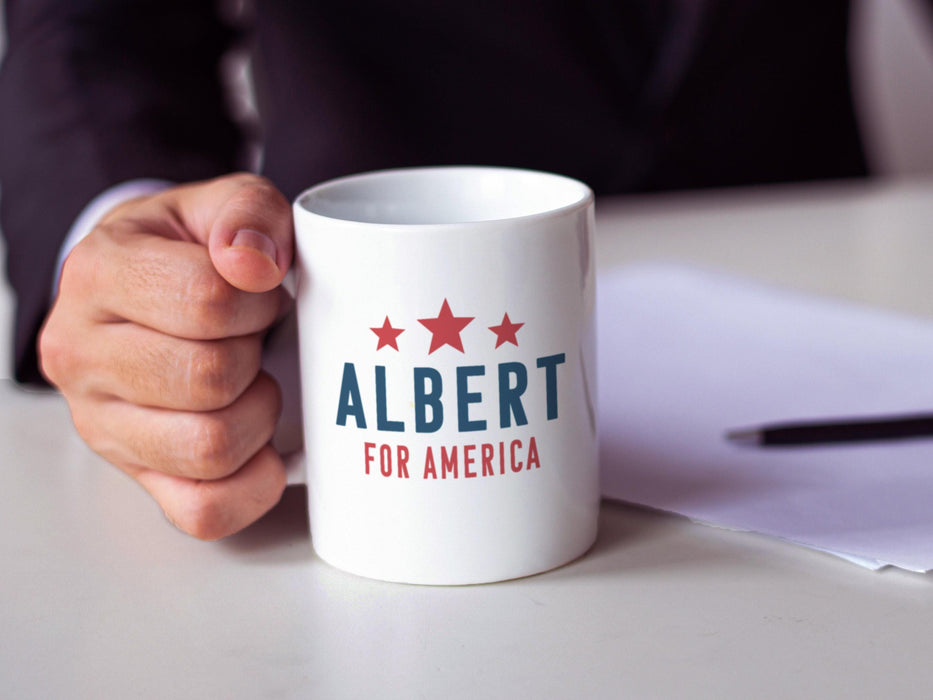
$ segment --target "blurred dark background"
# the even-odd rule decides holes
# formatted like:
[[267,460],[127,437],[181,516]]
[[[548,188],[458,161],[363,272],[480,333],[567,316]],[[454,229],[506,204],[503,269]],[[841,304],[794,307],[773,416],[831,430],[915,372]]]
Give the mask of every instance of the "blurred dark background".
[[[851,21],[850,61],[859,121],[872,173],[883,178],[933,177],[933,16],[929,4],[916,0],[854,0]],[[230,80],[239,93],[238,105],[244,110],[250,110],[249,67],[242,62],[231,64]],[[0,279],[0,324],[8,325],[12,316],[12,299],[5,279]],[[10,376],[9,348],[4,344],[0,349],[0,379]],[[6,45],[2,22],[3,0],[0,0],[0,58]],[[4,257],[0,241],[0,263]]]

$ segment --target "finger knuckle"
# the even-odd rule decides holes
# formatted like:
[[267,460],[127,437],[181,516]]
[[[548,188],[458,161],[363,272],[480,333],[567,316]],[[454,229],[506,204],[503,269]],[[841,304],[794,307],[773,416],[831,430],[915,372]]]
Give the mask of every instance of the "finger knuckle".
[[53,385],[60,386],[66,384],[69,377],[74,375],[77,362],[75,343],[69,340],[68,335],[59,325],[57,315],[53,312],[40,332],[37,345],[40,368],[46,377]]
[[185,382],[188,389],[191,406],[197,410],[211,410],[225,407],[234,401],[240,393],[240,389],[236,371],[237,363],[235,352],[226,343],[219,341],[204,341],[194,344],[189,354]]
[[196,417],[196,422],[191,432],[190,453],[189,458],[191,477],[208,480],[224,478],[234,472],[238,466],[236,459],[237,438],[233,427],[218,416],[202,415]]
[[195,485],[187,496],[186,501],[179,512],[172,518],[175,525],[197,539],[206,540],[216,540],[228,534],[229,526],[228,505],[225,501],[221,491],[210,482],[202,482]]
[[234,209],[240,209],[267,219],[271,214],[276,216],[281,212],[291,212],[288,202],[276,186],[269,180],[259,175],[243,174],[237,181],[238,188],[229,201],[227,206]]
[[237,171],[239,172],[234,172],[220,178],[220,181],[231,182],[238,184],[248,184],[259,181],[265,180],[265,178],[258,174],[247,171]]
[[189,317],[195,332],[214,337],[221,336],[237,317],[239,296],[238,291],[211,268],[207,268],[191,276],[187,285],[186,296]]
[[278,191],[272,182],[267,178],[258,174],[247,172],[238,172],[229,176],[229,180],[241,187],[257,188],[263,190],[267,190]]
[[100,420],[95,410],[90,410],[79,401],[70,401],[69,406],[71,413],[72,423],[76,432],[81,438],[92,450],[113,463],[117,464],[119,451],[116,443],[104,428],[100,424]]
[[75,405],[70,405],[72,422],[76,432],[92,449],[99,453],[101,452],[101,447],[97,438],[98,426],[92,412],[86,411]]
[[60,274],[56,300],[51,309],[37,337],[37,348],[40,369],[49,381],[57,386],[61,386],[78,375],[83,335],[75,332],[73,328],[77,315],[70,300],[79,299],[86,299],[90,296],[87,281],[94,278],[93,271],[89,272],[90,263],[86,245],[78,244],[66,258]]

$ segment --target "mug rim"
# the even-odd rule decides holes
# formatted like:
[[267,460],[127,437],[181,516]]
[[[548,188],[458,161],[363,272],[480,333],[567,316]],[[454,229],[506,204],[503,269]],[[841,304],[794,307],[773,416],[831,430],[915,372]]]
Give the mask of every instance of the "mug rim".
[[[402,230],[422,230],[427,228],[454,229],[465,227],[471,228],[500,225],[505,222],[531,222],[542,219],[556,217],[586,208],[594,202],[595,196],[591,188],[580,180],[564,175],[547,171],[506,166],[466,165],[440,165],[436,166],[418,166],[380,169],[342,176],[324,181],[309,187],[296,196],[293,202],[293,210],[303,216],[317,217],[329,221],[357,227]],[[483,172],[541,177],[579,189],[579,196],[567,203],[553,208],[523,214],[465,221],[412,222],[408,223],[371,221],[325,214],[307,207],[309,198],[326,190],[362,181],[404,175],[459,172]]]

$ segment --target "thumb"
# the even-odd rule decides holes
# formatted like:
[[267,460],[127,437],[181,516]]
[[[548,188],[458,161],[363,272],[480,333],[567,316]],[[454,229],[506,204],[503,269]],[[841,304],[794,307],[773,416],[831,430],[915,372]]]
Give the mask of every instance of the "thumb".
[[209,254],[215,269],[232,285],[247,292],[263,292],[273,289],[281,283],[292,261],[294,234],[291,205],[268,179],[253,174],[235,174],[207,182],[200,193],[209,217],[202,230],[206,230]]

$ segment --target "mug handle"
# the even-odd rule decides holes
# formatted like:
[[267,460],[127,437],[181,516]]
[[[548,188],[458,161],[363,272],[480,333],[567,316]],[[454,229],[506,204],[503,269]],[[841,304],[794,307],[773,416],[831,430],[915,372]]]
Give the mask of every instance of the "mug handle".
[[303,449],[284,456],[283,460],[286,471],[287,481],[287,486],[306,483],[306,457]]
[[[303,448],[293,452],[282,455],[283,462],[285,467],[288,486],[306,483],[306,460]],[[298,275],[294,264],[287,272],[281,284],[281,286],[294,302],[297,296]],[[292,329],[292,333],[296,332]]]

